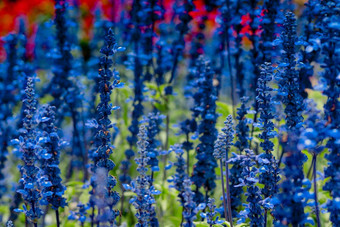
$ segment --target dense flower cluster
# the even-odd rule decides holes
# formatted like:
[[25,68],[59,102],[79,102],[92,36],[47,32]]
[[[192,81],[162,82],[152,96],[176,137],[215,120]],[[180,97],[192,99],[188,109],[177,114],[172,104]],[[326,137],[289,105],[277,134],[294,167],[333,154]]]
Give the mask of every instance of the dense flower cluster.
[[19,167],[21,175],[20,181],[24,185],[23,189],[18,190],[24,200],[29,207],[23,206],[24,210],[16,210],[20,212],[24,212],[29,221],[33,223],[37,226],[37,220],[41,217],[43,213],[39,206],[39,201],[42,196],[41,189],[43,185],[51,186],[51,182],[45,180],[38,166],[38,157],[37,152],[40,148],[38,142],[39,138],[37,135],[36,128],[37,124],[35,116],[36,118],[37,101],[35,96],[34,79],[32,76],[27,79],[27,86],[25,90],[25,96],[26,98],[22,101],[25,103],[25,107],[24,111],[25,117],[23,121],[23,125],[24,129],[23,134],[15,142],[20,146],[20,150],[22,154],[23,165]]
[[138,220],[138,224],[135,226],[158,226],[158,222],[155,215],[155,208],[153,205],[155,202],[153,194],[158,194],[158,191],[154,190],[152,186],[150,188],[149,177],[151,177],[147,175],[148,170],[147,166],[149,160],[147,146],[148,148],[147,134],[147,130],[145,125],[141,125],[139,134],[138,135],[139,139],[138,144],[138,151],[139,157],[135,158],[135,160],[138,165],[137,170],[139,174],[135,181],[131,181],[131,185],[126,185],[124,186],[126,190],[131,190],[137,195],[129,201],[133,204],[137,211],[136,216]]
[[196,216],[199,210],[194,200],[195,193],[193,191],[192,193],[191,187],[192,183],[190,179],[189,178],[185,178],[183,182],[183,187],[184,191],[182,194],[183,200],[184,198],[183,213],[183,217],[185,221],[183,225],[185,227],[193,227],[195,226],[193,222],[197,218]]
[[176,167],[176,172],[170,182],[173,182],[173,185],[175,189],[179,192],[179,195],[178,195],[183,206],[184,202],[184,200],[183,196],[184,188],[183,183],[184,181],[188,176],[186,172],[186,162],[183,156],[184,152],[180,144],[176,144],[172,146],[171,145],[170,150],[176,153],[177,162],[173,163]]
[[242,97],[241,100],[241,105],[237,110],[237,115],[236,119],[238,120],[238,124],[237,124],[235,129],[236,129],[237,140],[235,144],[235,146],[239,149],[240,155],[245,149],[249,148],[249,128],[248,124],[250,123],[250,118],[249,120],[246,116],[251,108],[246,106],[249,99],[248,97]]
[[161,126],[163,120],[163,116],[158,112],[153,112],[148,115],[148,116],[146,120],[148,124],[147,130],[148,138],[148,146],[147,146],[149,161],[148,160],[148,165],[150,165],[152,171],[159,171],[158,159],[159,153],[158,148],[160,145],[160,141],[156,138],[160,131],[160,124]]
[[257,126],[263,131],[259,136],[260,139],[262,139],[260,145],[265,153],[259,154],[258,161],[260,165],[260,170],[259,183],[264,184],[264,187],[261,192],[265,198],[269,198],[275,195],[278,191],[278,186],[277,184],[279,180],[277,162],[275,158],[272,153],[274,148],[274,145],[272,141],[277,135],[276,131],[274,131],[274,124],[273,122],[275,111],[272,94],[270,93],[274,90],[267,85],[272,80],[273,70],[269,63],[262,65],[261,74],[258,81],[258,89],[257,87],[258,97],[257,95],[258,108],[260,112],[260,116],[258,120]]
[[217,115],[216,112],[216,90],[213,84],[213,73],[208,62],[206,62],[202,59],[200,59],[197,68],[197,76],[199,76],[198,87],[198,92],[194,95],[195,105],[194,112],[201,117],[201,121],[198,126],[198,133],[200,134],[200,138],[201,143],[196,147],[197,156],[196,154],[197,163],[195,164],[192,179],[193,182],[196,186],[197,190],[196,197],[196,201],[202,202],[202,198],[198,190],[202,185],[207,193],[210,192],[216,187],[215,179],[216,177],[214,168],[218,166],[213,155],[214,149],[214,145],[217,135],[217,131],[215,127]]
[[262,197],[261,198],[260,188],[256,184],[258,180],[256,175],[258,174],[258,170],[255,166],[255,156],[252,150],[245,149],[245,156],[242,157],[242,163],[241,161],[242,171],[240,180],[240,184],[234,187],[241,187],[246,186],[247,190],[246,194],[247,198],[246,201],[249,202],[245,208],[245,209],[241,214],[241,218],[250,218],[250,226],[263,226],[264,222],[262,213],[263,213],[261,205]]
[[282,61],[279,63],[280,71],[277,76],[279,82],[278,95],[281,96],[282,103],[285,105],[284,111],[286,115],[286,125],[288,129],[292,129],[301,127],[301,122],[303,121],[302,112],[304,110],[303,99],[301,95],[299,81],[299,72],[296,68],[297,66],[295,54],[296,54],[295,48],[297,44],[296,29],[296,21],[295,16],[292,12],[288,12],[285,16],[284,25],[284,30],[281,35],[281,40],[283,47]]
[[[115,219],[119,215],[118,211],[113,209],[120,199],[119,194],[114,189],[117,183],[117,179],[109,174],[109,173],[115,166],[114,162],[110,159],[110,156],[113,152],[113,147],[110,142],[111,140],[110,128],[113,128],[109,117],[112,111],[116,109],[110,102],[110,96],[114,88],[118,88],[122,86],[120,82],[119,74],[116,70],[111,71],[113,61],[109,58],[119,50],[115,38],[111,29],[109,29],[105,37],[105,43],[100,52],[104,55],[100,58],[99,69],[98,88],[100,95],[100,102],[97,107],[96,118],[96,131],[94,147],[95,147],[91,154],[93,164],[91,169],[95,176],[90,180],[93,188],[91,193],[94,197],[89,200],[93,210],[96,204],[96,195],[99,186],[97,182],[102,182],[103,180],[107,183],[102,188],[105,197],[102,202],[107,206],[109,210],[108,219],[106,220],[99,216],[97,222],[104,222],[114,223]],[[105,206],[102,205],[98,207],[100,213],[100,208],[104,210]],[[98,177],[103,178],[103,179],[99,181]],[[98,169],[100,173],[96,173]],[[114,78],[113,82],[110,81]]]
[[59,163],[61,142],[58,135],[57,129],[55,126],[55,107],[51,106],[44,106],[43,114],[41,120],[41,127],[43,131],[40,137],[39,143],[41,144],[42,150],[39,155],[41,160],[41,169],[51,183],[49,186],[45,186],[42,192],[47,195],[43,204],[51,204],[53,209],[58,210],[59,206],[63,208],[66,204],[66,200],[63,196],[65,190],[65,186],[61,183],[62,181],[60,174]]

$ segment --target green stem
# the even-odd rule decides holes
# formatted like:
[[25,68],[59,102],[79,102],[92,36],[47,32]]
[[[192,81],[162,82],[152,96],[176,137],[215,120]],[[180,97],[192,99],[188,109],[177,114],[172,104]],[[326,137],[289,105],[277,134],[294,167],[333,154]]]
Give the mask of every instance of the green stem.
[[313,156],[314,161],[313,170],[313,176],[314,192],[315,206],[315,210],[317,222],[317,226],[320,227],[321,227],[320,220],[320,216],[318,202],[318,195],[316,175],[316,164],[317,154],[314,153]]

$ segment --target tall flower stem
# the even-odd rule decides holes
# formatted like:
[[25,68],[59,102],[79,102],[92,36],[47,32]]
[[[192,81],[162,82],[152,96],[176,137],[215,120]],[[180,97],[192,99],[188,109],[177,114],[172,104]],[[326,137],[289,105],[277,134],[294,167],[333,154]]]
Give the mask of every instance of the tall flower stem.
[[[190,150],[188,150],[187,153],[187,174],[189,177],[190,173]],[[187,142],[189,142],[189,134],[187,134],[186,137]]]
[[223,166],[222,159],[220,159],[220,165],[221,177],[222,187],[223,203],[225,218],[228,221],[230,221],[229,216],[227,211],[226,198],[225,192],[224,181],[223,170]]
[[316,167],[317,159],[317,155],[315,152],[313,155],[313,178],[314,192],[315,206],[315,210],[317,222],[317,226],[320,227],[321,227],[319,206],[318,203],[318,195],[316,175]]
[[57,227],[60,227],[59,212],[58,210],[59,209],[55,210],[56,216],[56,221]]
[[230,186],[228,166],[228,153],[226,150],[226,158],[225,162],[226,168],[226,187],[227,199],[228,213],[229,217],[228,218],[230,222],[231,227],[233,227],[232,213],[231,206],[230,190]]

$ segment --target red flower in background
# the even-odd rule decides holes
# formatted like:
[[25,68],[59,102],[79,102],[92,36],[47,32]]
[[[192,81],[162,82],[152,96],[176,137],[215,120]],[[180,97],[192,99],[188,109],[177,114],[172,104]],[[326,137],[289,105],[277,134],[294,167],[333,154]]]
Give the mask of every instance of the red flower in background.
[[[22,17],[26,20],[28,40],[28,54],[33,53],[33,39],[37,24],[39,21],[48,20],[53,18],[54,10],[54,0],[5,0],[0,3],[0,13],[1,17],[0,24],[0,36],[2,37],[8,34],[8,33],[17,31],[18,18]],[[121,16],[121,11],[128,12],[130,10],[133,0],[70,0],[69,3],[79,7],[81,19],[81,24],[83,39],[89,39],[91,35],[91,31],[94,20],[94,12],[97,8],[101,9],[105,18],[114,21],[119,21]],[[206,31],[207,35],[211,35],[217,26],[215,19],[219,12],[215,9],[207,11],[205,7],[204,0],[194,0],[196,10],[190,14],[194,19],[191,24],[192,26],[191,32],[185,39],[191,40],[199,30],[198,26],[203,17],[205,17]],[[164,0],[163,3],[166,10],[165,15],[165,22],[170,23],[173,14],[174,0]],[[242,33],[249,33],[249,16],[243,17],[244,29],[242,29]],[[5,56],[2,43],[0,43],[0,61],[4,60],[4,56]]]

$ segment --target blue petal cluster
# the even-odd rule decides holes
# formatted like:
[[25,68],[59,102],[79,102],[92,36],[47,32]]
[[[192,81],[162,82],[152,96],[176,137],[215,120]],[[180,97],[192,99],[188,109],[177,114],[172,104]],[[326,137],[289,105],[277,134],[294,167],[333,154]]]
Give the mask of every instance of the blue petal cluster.
[[196,201],[203,202],[202,197],[199,198],[200,194],[198,190],[202,186],[208,194],[210,192],[216,187],[215,180],[216,176],[215,171],[217,164],[213,155],[214,149],[214,143],[217,137],[217,131],[215,127],[217,117],[216,110],[216,89],[213,85],[213,72],[210,68],[210,63],[205,61],[200,57],[197,67],[197,76],[199,76],[198,83],[198,91],[194,94],[195,106],[193,110],[195,115],[201,117],[201,121],[199,124],[198,129],[200,143],[196,148],[197,155],[196,156],[197,162],[194,166],[192,180],[197,189],[196,197]]
[[224,133],[219,133],[219,134],[214,146],[214,152],[213,154],[216,159],[222,159],[223,161],[227,161],[226,158],[230,149],[233,144],[234,134],[233,124],[233,120],[231,115],[228,115],[225,122],[224,121],[225,126],[222,128],[222,132]]
[[147,175],[148,170],[147,166],[149,160],[147,146],[148,148],[147,134],[147,130],[145,125],[141,125],[140,130],[138,134],[139,140],[137,144],[139,157],[135,158],[135,160],[138,165],[137,170],[139,174],[135,180],[131,182],[131,186],[129,185],[124,185],[125,190],[130,190],[136,194],[130,201],[137,210],[136,215],[138,222],[135,227],[158,226],[158,223],[155,214],[155,207],[152,205],[156,202],[152,194],[156,194],[160,193],[151,186],[150,188],[149,177],[151,177]]
[[[91,157],[93,161],[92,170],[94,176],[91,180],[91,182],[93,189],[91,193],[94,197],[95,195],[98,179],[96,179],[96,174],[103,175],[96,172],[99,168],[101,172],[105,170],[106,172],[106,178],[105,180],[107,184],[105,188],[105,201],[110,213],[108,221],[112,224],[118,215],[119,217],[119,211],[113,209],[118,202],[120,198],[118,193],[114,189],[117,183],[116,178],[108,174],[115,166],[114,162],[110,158],[110,156],[113,152],[113,147],[111,144],[111,137],[110,130],[113,126],[109,117],[112,111],[116,109],[110,102],[110,96],[114,88],[122,87],[124,85],[120,81],[119,73],[115,70],[111,71],[113,61],[110,57],[120,50],[117,44],[113,33],[111,29],[109,29],[105,37],[104,44],[100,51],[103,55],[100,59],[99,68],[98,88],[100,95],[100,102],[97,107],[96,112],[96,120],[97,124],[96,127],[95,144],[94,142],[95,147],[91,154]],[[96,205],[95,198],[90,199],[90,204],[92,208]],[[113,82],[110,80],[114,79]]]
[[280,70],[278,74],[277,73],[277,78],[279,81],[278,95],[280,96],[282,102],[285,106],[284,110],[286,117],[286,126],[289,130],[301,127],[303,119],[302,113],[304,109],[304,104],[302,96],[301,96],[299,80],[299,71],[295,68],[297,67],[295,54],[296,54],[295,48],[297,44],[296,27],[296,21],[295,16],[292,12],[288,12],[285,16],[284,25],[284,30],[281,35],[281,39],[283,51],[281,58],[283,58],[279,64]]
[[53,209],[58,210],[59,207],[65,207],[66,203],[66,200],[63,196],[64,192],[66,188],[62,183],[59,166],[60,152],[61,141],[60,141],[55,124],[55,117],[56,111],[55,107],[51,106],[44,106],[43,113],[41,120],[41,128],[43,131],[40,136],[40,144],[42,149],[39,154],[41,161],[41,169],[43,173],[47,178],[50,183],[43,188],[42,193],[46,195],[41,203],[46,205],[49,204],[51,205]]
[[207,204],[206,203],[206,208],[208,208],[208,212],[204,213],[201,213],[201,217],[207,219],[207,224],[209,224],[211,226],[218,224],[222,224],[224,222],[223,220],[219,220],[219,217],[214,218],[217,214],[215,202],[215,199],[211,198],[209,198]]
[[246,194],[247,198],[246,200],[248,203],[246,206],[245,210],[241,212],[241,220],[245,218],[250,218],[250,226],[263,226],[264,224],[263,211],[261,205],[262,198],[260,188],[256,185],[258,182],[257,175],[259,170],[255,167],[256,163],[255,160],[256,158],[253,152],[249,149],[245,149],[245,156],[242,156],[242,160],[241,164],[242,168],[242,172],[240,181],[241,183],[235,187],[241,187],[246,186],[247,190]]
[[261,141],[260,145],[265,153],[260,154],[258,157],[258,163],[260,164],[260,168],[259,183],[264,184],[264,188],[260,190],[264,198],[270,198],[274,196],[278,191],[278,186],[277,184],[280,179],[278,175],[279,174],[277,162],[275,158],[272,153],[273,151],[274,145],[271,140],[278,135],[274,129],[274,125],[273,121],[275,113],[275,109],[271,92],[274,90],[267,84],[271,82],[273,74],[273,70],[272,66],[268,63],[262,65],[261,70],[260,76],[258,80],[257,93],[258,93],[257,98],[258,108],[260,112],[260,116],[256,124],[262,131],[259,137],[262,141]]
[[159,140],[156,138],[160,131],[160,127],[163,122],[163,115],[162,115],[157,111],[155,112],[149,113],[146,119],[146,121],[148,124],[147,128],[148,142],[147,151],[148,149],[148,157],[150,158],[148,162],[148,165],[150,165],[152,172],[157,171],[159,171],[158,160],[159,153],[158,148],[161,144]]
[[[18,212],[24,212],[28,220],[36,225],[37,221],[41,217],[43,213],[39,206],[39,201],[42,196],[40,183],[44,180],[40,170],[37,164],[38,159],[37,152],[40,148],[38,143],[39,137],[38,139],[36,129],[37,123],[35,117],[37,106],[37,101],[35,97],[34,78],[29,76],[27,79],[27,85],[25,91],[25,96],[26,98],[22,101],[25,103],[25,107],[24,111],[25,117],[23,121],[23,125],[24,129],[19,139],[14,141],[14,142],[20,146],[20,150],[22,154],[21,160],[22,158],[23,165],[19,167],[21,176],[20,183],[21,181],[24,187],[22,189],[18,189],[18,193],[20,193],[25,202],[29,207],[23,205],[24,210],[17,209]],[[50,184],[50,182],[46,182],[46,184]]]
[[246,106],[249,99],[248,97],[242,97],[241,100],[241,105],[237,110],[237,115],[236,119],[238,120],[238,123],[235,129],[237,138],[238,139],[235,144],[235,146],[239,149],[240,155],[245,149],[249,148],[249,128],[248,124],[250,123],[250,119],[246,118],[246,116],[251,108]]
[[184,222],[183,226],[186,227],[193,227],[195,226],[194,221],[197,217],[196,216],[199,210],[194,200],[195,193],[191,191],[192,180],[191,182],[190,178],[186,178],[183,182],[183,187],[184,191],[182,194],[183,200],[184,198],[183,214]]
[[173,183],[173,186],[179,193],[178,197],[180,198],[180,203],[181,201],[182,206],[184,206],[184,200],[183,196],[184,188],[183,183],[184,181],[188,176],[186,172],[186,162],[183,156],[184,152],[181,145],[180,144],[176,144],[172,146],[170,146],[170,152],[174,152],[176,155],[177,160],[174,164],[176,167],[176,172],[170,181],[171,182]]

